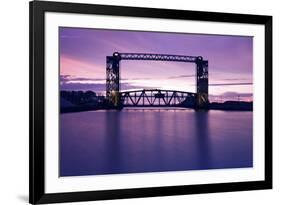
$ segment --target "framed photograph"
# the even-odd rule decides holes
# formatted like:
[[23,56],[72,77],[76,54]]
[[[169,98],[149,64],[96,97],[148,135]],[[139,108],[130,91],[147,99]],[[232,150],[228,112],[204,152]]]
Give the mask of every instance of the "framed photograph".
[[129,198],[266,189],[272,188],[272,16],[161,9],[69,3],[31,1],[30,6],[30,203],[35,204]]

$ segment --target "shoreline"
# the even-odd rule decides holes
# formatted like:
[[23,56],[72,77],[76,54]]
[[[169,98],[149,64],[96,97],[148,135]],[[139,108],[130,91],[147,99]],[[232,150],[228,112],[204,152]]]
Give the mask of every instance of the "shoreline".
[[[167,108],[167,110],[174,110],[178,109],[185,110],[185,109],[199,111],[209,111],[213,110],[228,111],[245,111],[253,112],[253,109],[249,108],[237,109],[239,108],[231,108],[215,107],[207,109],[202,109],[196,110],[191,108],[179,107],[169,107],[171,108],[164,107],[158,106],[160,107],[152,107],[154,108],[146,107],[125,107],[124,109],[129,108],[130,108],[130,110],[136,109],[134,110],[147,109],[151,109],[151,110],[155,109],[159,110],[160,109]],[[91,111],[110,110],[118,110],[118,109],[111,108],[113,109],[103,108],[91,108],[79,107],[76,107],[72,108],[64,108],[60,110],[60,114],[70,113],[83,112]],[[119,109],[121,112],[123,109]]]

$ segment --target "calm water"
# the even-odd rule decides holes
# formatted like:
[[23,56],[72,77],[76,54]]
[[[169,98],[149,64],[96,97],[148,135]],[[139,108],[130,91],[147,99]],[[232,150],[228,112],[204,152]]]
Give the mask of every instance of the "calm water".
[[159,171],[196,170],[206,169],[252,167],[252,112],[228,112],[220,111],[198,112],[191,110],[165,110],[161,109],[145,110],[140,109],[138,110],[106,111],[96,111],[62,114],[60,122],[60,176],[67,176],[104,174],[150,172]]

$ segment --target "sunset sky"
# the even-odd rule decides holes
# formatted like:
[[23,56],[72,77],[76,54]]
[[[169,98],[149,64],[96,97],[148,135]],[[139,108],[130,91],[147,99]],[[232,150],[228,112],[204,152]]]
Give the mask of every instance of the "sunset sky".
[[[200,56],[209,61],[209,95],[214,96],[243,97],[247,100],[251,100],[252,93],[253,47],[253,37],[237,36],[209,35],[147,32],[87,29],[81,28],[67,28],[61,27],[59,31],[60,49],[60,80],[61,90],[91,90],[98,93],[104,93],[105,89],[106,57],[111,55],[115,51],[119,52],[172,54],[196,56]],[[143,61],[127,61],[123,60],[121,64],[120,72],[121,76],[121,90],[129,90],[147,88],[151,88],[168,89],[195,92],[195,64],[191,63],[177,62]]]

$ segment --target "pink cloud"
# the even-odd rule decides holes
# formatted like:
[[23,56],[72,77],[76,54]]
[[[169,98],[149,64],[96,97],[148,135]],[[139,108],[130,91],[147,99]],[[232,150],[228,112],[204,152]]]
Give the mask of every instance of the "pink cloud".
[[105,75],[105,64],[104,67],[100,65],[84,61],[63,55],[60,58],[60,75],[67,75],[85,77],[104,77]]

